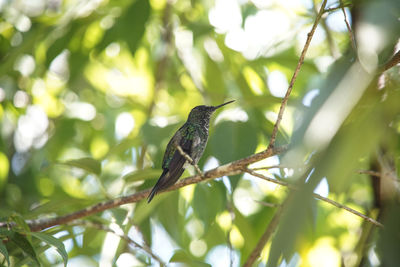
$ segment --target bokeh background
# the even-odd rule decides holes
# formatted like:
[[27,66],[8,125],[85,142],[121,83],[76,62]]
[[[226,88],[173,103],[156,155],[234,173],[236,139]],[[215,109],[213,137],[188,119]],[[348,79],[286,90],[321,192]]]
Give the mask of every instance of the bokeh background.
[[[0,0],[0,215],[3,221],[15,221],[24,234],[23,219],[47,218],[72,212],[100,201],[150,188],[160,175],[163,152],[169,139],[185,120],[191,108],[201,104],[216,105],[232,99],[237,101],[217,112],[211,124],[209,144],[199,164],[203,171],[248,156],[267,147],[280,104],[287,89],[306,39],[322,1],[204,0],[114,0]],[[291,144],[287,153],[257,163],[252,167],[281,166],[259,172],[267,176],[292,182],[308,177],[305,189],[295,193],[247,174],[220,178],[156,196],[151,204],[141,201],[97,214],[71,225],[58,226],[44,232],[63,242],[69,257],[68,266],[146,266],[159,264],[146,252],[98,225],[130,238],[142,246],[147,246],[165,262],[180,262],[189,266],[238,266],[244,263],[276,211],[276,207],[292,194],[287,213],[282,217],[278,231],[264,249],[257,266],[310,266],[396,266],[400,249],[398,216],[389,217],[385,231],[381,232],[357,216],[314,199],[310,193],[314,191],[376,218],[383,208],[383,201],[369,175],[358,170],[390,173],[389,186],[397,194],[400,159],[400,89],[399,66],[379,75],[381,68],[394,54],[400,34],[400,2],[396,0],[329,1],[296,81],[278,134],[277,145]],[[29,242],[43,266],[63,266],[63,259],[55,248],[31,236]],[[12,265],[35,265],[30,248],[4,241],[0,261],[7,267],[3,247],[7,249]],[[344,11],[352,32],[346,27]],[[399,214],[396,206],[389,214]],[[195,173],[189,168],[183,176]],[[7,238],[0,232],[3,241]]]

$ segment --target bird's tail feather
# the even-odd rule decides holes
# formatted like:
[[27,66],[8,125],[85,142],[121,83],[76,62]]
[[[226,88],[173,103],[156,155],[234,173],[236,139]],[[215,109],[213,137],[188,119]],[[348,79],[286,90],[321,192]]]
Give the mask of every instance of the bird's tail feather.
[[157,182],[152,189],[148,197],[148,203],[150,203],[153,198],[158,191],[162,189],[163,189],[165,182],[165,175],[167,175],[168,170],[166,169],[164,169],[163,172]]
[[176,182],[185,170],[182,167],[181,169],[172,173],[168,169],[164,169],[164,170],[159,179],[151,191],[148,197],[148,204],[156,194],[156,193],[169,187],[176,183]]
[[155,195],[157,190],[156,187],[153,187],[153,188],[150,193],[148,197],[148,201],[147,201],[149,204]]

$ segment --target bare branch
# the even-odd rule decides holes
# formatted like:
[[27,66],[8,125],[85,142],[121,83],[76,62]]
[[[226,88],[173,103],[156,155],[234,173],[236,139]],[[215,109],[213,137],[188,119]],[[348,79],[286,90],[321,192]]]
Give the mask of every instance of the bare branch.
[[262,170],[275,169],[275,168],[279,169],[290,168],[294,168],[292,167],[280,165],[273,165],[271,166],[264,166],[260,167],[252,168],[252,170]]
[[[316,198],[326,202],[337,207],[345,210],[356,215],[373,224],[380,227],[384,226],[379,222],[357,211],[337,202],[328,198],[327,198],[313,192],[313,196]],[[250,169],[246,169],[245,171],[252,175],[267,181],[284,186],[285,186],[291,189],[297,190],[298,188],[295,186],[286,182],[267,177],[254,171]]]
[[398,51],[397,52],[384,66],[384,71],[385,71],[399,64],[400,62],[400,50]]
[[[269,224],[268,224],[267,228],[250,255],[244,265],[248,267],[253,265],[255,261],[260,255],[262,250],[265,246],[268,241],[275,230],[276,229],[280,219],[287,202],[291,195],[290,195],[280,207]],[[344,205],[337,202],[314,193],[313,194],[314,197],[337,207],[345,210],[356,215],[373,224],[380,227],[383,227],[383,225],[375,220],[363,214]],[[267,177],[254,171],[250,169],[245,169],[245,171],[252,175],[265,180],[281,185],[285,186],[291,189],[298,190],[294,185],[281,181]]]
[[286,93],[283,99],[279,110],[277,119],[272,132],[268,148],[272,148],[275,144],[276,138],[278,131],[283,115],[285,109],[290,95],[297,77],[301,67],[304,62],[305,56],[310,45],[313,36],[320,20],[324,12],[325,7],[328,0],[323,0],[320,10],[309,33],[308,33],[306,42],[301,53],[298,63],[294,72],[288,88]]
[[326,202],[337,207],[345,210],[356,215],[373,224],[379,227],[382,227],[383,229],[383,224],[357,211],[337,202],[330,199],[322,196],[318,194],[313,193],[313,196],[316,198]]
[[278,207],[281,205],[279,204],[266,202],[262,201],[254,200],[255,202],[264,206],[273,208]]
[[350,38],[352,47],[354,51],[357,51],[356,44],[353,32],[352,31],[351,27],[348,21],[347,17],[342,0],[340,0],[340,4],[342,12],[344,16],[344,20],[348,31],[349,37]]
[[158,262],[161,267],[166,266],[166,265],[160,257],[153,253],[153,252],[150,247],[149,248],[146,244],[142,245],[141,245],[132,239],[127,235],[118,233],[109,227],[105,225],[98,223],[80,220],[78,220],[73,222],[68,224],[68,225],[77,226],[81,226],[93,228],[99,230],[100,230],[111,233],[119,237],[124,240],[129,244],[130,244],[139,249],[144,251],[149,255],[156,261]]
[[[258,258],[266,244],[277,227],[284,209],[285,205],[284,204],[279,207],[274,216],[269,223],[265,231],[258,242],[256,246],[253,250],[252,252],[243,266],[246,267],[251,267],[257,258]],[[284,202],[287,203],[287,200]]]
[[377,177],[381,177],[381,173],[376,171],[366,170],[358,170],[356,171],[360,174],[364,174]]
[[[69,223],[69,222],[101,212],[105,210],[117,207],[125,204],[137,202],[147,197],[151,189],[146,189],[127,196],[116,198],[112,200],[100,202],[94,205],[78,211],[58,217],[32,220],[28,220],[27,223],[31,230],[32,231],[40,231],[53,226]],[[266,158],[279,154],[286,150],[286,146],[283,147],[271,148],[242,159],[226,164],[205,172],[203,177],[199,175],[192,176],[184,179],[170,187],[162,192],[177,190],[179,188],[192,184],[201,182],[205,180],[209,180],[224,176],[238,174],[243,172],[243,167]],[[7,222],[0,222],[0,227],[7,227]]]
[[352,3],[349,3],[343,4],[341,0],[341,4],[337,6],[328,8],[327,7],[324,11],[324,13],[328,13],[336,11],[339,9],[347,7],[352,7]]

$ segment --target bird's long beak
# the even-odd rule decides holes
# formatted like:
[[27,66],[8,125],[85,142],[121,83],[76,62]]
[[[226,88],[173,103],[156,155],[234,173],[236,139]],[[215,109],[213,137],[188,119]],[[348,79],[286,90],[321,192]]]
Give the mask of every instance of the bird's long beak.
[[229,101],[225,103],[221,104],[217,106],[214,106],[214,110],[215,110],[223,106],[231,103],[235,101],[236,100],[231,100],[233,101]]

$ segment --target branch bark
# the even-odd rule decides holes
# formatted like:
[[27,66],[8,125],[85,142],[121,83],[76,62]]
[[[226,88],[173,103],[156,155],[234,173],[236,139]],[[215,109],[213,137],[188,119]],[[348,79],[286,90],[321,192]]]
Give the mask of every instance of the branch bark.
[[305,57],[316,29],[321,18],[324,13],[325,5],[326,7],[327,0],[324,0],[318,13],[311,30],[307,35],[307,39],[304,46],[302,51],[297,65],[290,82],[289,86],[280,106],[276,123],[275,124],[271,136],[268,148],[272,148],[275,144],[276,138],[278,131],[283,115],[285,109],[290,95],[297,77],[301,67],[303,65]]
[[[80,219],[108,209],[114,208],[129,203],[134,203],[146,198],[151,190],[147,189],[127,196],[116,198],[112,200],[100,202],[96,204],[81,210],[72,213],[57,217],[44,219],[28,220],[27,223],[31,230],[32,231],[39,231],[58,225],[66,224],[78,219]],[[203,174],[203,178],[200,174],[183,179],[179,182],[162,192],[172,191],[185,186],[228,175],[233,175],[241,173],[244,167],[250,164],[261,160],[281,153],[286,150],[286,146],[271,148],[242,159],[223,165],[208,171]],[[0,223],[0,227],[6,227],[11,225],[5,223]]]
[[[327,198],[313,192],[313,196],[318,199],[328,203],[334,206],[345,210],[355,215],[360,217],[365,220],[379,227],[383,227],[383,225],[379,222],[355,210],[345,205],[339,203],[331,199]],[[282,186],[285,186],[291,189],[295,190],[299,189],[293,185],[289,183],[282,181],[270,178],[254,171],[255,170],[247,169],[245,171],[250,174],[257,177]]]
[[[290,95],[299,72],[302,65],[303,65],[306,53],[310,45],[313,36],[320,20],[324,12],[328,0],[324,0],[321,6],[317,16],[311,29],[307,36],[307,39],[304,46],[302,51],[297,65],[290,82],[289,86],[285,95],[282,101],[278,114],[277,120],[275,124],[273,129],[268,147],[267,151],[268,150],[274,147],[278,131],[283,115],[285,109]],[[253,250],[249,257],[246,261],[246,266],[251,266],[254,262],[260,255],[262,249],[268,241],[270,237],[276,228],[276,226],[271,227],[269,225],[259,241],[257,245]],[[276,220],[279,221],[280,214]]]

